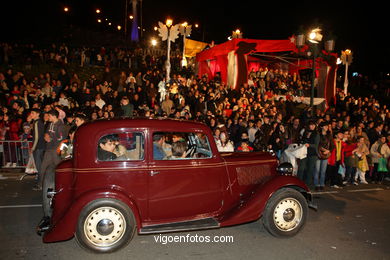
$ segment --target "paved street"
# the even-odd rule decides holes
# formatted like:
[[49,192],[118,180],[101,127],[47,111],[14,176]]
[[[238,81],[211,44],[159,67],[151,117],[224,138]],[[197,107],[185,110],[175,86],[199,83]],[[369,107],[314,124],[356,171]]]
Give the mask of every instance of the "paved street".
[[[136,235],[131,243],[121,251],[108,255],[96,255],[88,253],[79,247],[74,239],[63,242],[47,244],[42,243],[41,238],[35,234],[35,226],[41,217],[40,198],[40,193],[32,190],[33,181],[30,176],[21,181],[14,175],[0,175],[0,259],[390,259],[390,191],[389,182],[384,185],[367,185],[351,186],[341,190],[329,190],[325,193],[315,194],[315,200],[319,208],[317,212],[310,210],[305,228],[295,237],[287,239],[277,239],[268,234],[263,227],[260,220],[255,222],[227,228],[219,229],[158,235]],[[197,242],[162,243],[167,236],[198,237],[216,237],[233,239],[233,241],[217,243],[203,243]],[[161,238],[161,243],[155,240]]]

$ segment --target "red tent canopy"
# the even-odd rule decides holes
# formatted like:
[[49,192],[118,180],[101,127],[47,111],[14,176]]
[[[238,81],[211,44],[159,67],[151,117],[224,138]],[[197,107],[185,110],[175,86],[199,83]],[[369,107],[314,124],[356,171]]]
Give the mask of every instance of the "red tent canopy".
[[[196,59],[198,63],[198,76],[206,74],[211,78],[215,77],[216,72],[220,72],[222,80],[231,88],[235,88],[248,81],[248,67],[258,67],[255,63],[255,59],[248,59],[248,54],[263,53],[299,52],[295,44],[295,37],[285,40],[261,40],[236,38],[226,42],[217,45],[209,49],[203,51],[197,54]],[[321,87],[320,96],[324,97],[329,102],[335,93],[335,78],[337,67],[334,59],[331,59],[331,62],[324,62],[320,59],[317,59],[317,76],[321,75],[324,80]],[[291,69],[297,72],[301,66],[306,68],[312,64],[312,60],[302,60]],[[320,66],[328,66],[328,69],[322,69],[323,73],[319,73]],[[338,56],[334,54],[332,56]]]
[[297,51],[293,38],[286,40],[264,40],[244,39],[236,38],[221,44],[215,46],[209,49],[203,51],[197,54],[196,58],[198,62],[203,61],[215,59],[217,56],[226,55],[233,50],[239,49],[239,43],[243,42],[251,44],[254,44],[254,49],[249,52],[248,54],[254,52],[276,52],[293,51]]

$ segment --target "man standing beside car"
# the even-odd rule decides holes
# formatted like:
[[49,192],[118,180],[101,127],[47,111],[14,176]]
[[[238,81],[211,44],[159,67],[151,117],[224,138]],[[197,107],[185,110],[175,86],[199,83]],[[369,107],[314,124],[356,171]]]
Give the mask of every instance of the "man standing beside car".
[[44,130],[44,125],[43,121],[40,116],[41,112],[41,110],[37,108],[35,108],[31,110],[31,114],[33,129],[32,136],[33,134],[33,144],[31,149],[36,167],[37,171],[38,171],[36,179],[37,179],[37,183],[34,185],[33,190],[41,190],[41,186],[40,181],[42,177],[41,166],[44,154],[45,149]]
[[61,142],[66,136],[64,123],[58,118],[59,114],[57,110],[52,110],[48,112],[50,124],[44,136],[46,143],[46,147],[41,167],[41,171],[42,175],[39,183],[42,185],[43,191],[43,204],[44,216],[46,217],[50,215],[50,207],[48,198],[46,193],[48,188],[54,189],[55,173],[55,169],[57,165],[61,162],[61,158],[57,152],[58,147]]

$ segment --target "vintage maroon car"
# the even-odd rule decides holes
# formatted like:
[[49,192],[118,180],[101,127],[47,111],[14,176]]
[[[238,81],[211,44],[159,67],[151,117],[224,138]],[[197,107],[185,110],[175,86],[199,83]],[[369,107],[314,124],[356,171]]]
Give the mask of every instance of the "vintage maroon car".
[[201,123],[173,120],[143,119],[122,119],[89,123],[77,129],[72,159],[63,161],[57,166],[54,187],[44,186],[44,196],[48,198],[51,206],[50,219],[46,224],[38,226],[38,233],[44,233],[43,242],[51,242],[71,239],[75,235],[81,246],[95,252],[111,252],[127,245],[135,233],[144,234],[216,228],[254,221],[262,217],[263,224],[270,233],[276,236],[293,236],[304,226],[307,215],[307,209],[311,204],[311,193],[303,182],[292,175],[292,167],[288,164],[277,165],[277,159],[268,152],[219,153],[211,130],[205,125]]

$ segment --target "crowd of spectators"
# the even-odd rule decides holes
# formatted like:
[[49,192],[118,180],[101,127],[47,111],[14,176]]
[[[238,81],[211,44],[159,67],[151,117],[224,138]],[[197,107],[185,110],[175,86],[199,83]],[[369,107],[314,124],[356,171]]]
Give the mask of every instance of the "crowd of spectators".
[[[310,185],[314,185],[317,190],[324,189],[326,180],[335,188],[348,184],[366,183],[366,177],[375,182],[381,182],[387,177],[386,173],[377,171],[379,158],[389,159],[390,153],[389,146],[390,114],[387,104],[381,104],[374,96],[356,97],[338,90],[335,99],[336,105],[329,104],[328,109],[313,109],[288,96],[304,97],[311,84],[297,74],[291,75],[287,72],[265,67],[249,73],[247,83],[235,89],[228,88],[218,77],[210,79],[206,76],[199,77],[190,69],[180,69],[180,57],[173,56],[172,64],[173,70],[170,81],[166,81],[163,68],[164,56],[146,49],[94,48],[70,48],[65,45],[52,45],[48,48],[42,49],[29,45],[17,45],[1,44],[2,50],[0,57],[1,65],[7,68],[0,72],[0,140],[31,140],[32,110],[40,110],[46,130],[50,124],[50,111],[57,110],[59,120],[64,122],[66,129],[71,129],[77,116],[87,121],[125,117],[170,118],[201,121],[207,124],[213,132],[220,151],[237,151],[244,152],[272,150],[279,159],[289,144],[304,144],[307,148],[307,157],[299,162],[298,176]],[[12,66],[21,63],[27,71],[40,62],[59,66],[59,73],[55,74],[43,71],[29,78],[24,75],[25,70],[16,71]],[[89,75],[87,79],[80,79],[76,69],[71,73],[67,70],[72,63],[80,67],[89,66],[103,66],[104,72]],[[338,174],[340,165],[345,167],[345,175]],[[277,94],[287,95],[286,99],[280,98]]]

